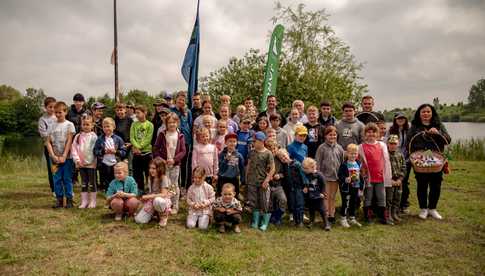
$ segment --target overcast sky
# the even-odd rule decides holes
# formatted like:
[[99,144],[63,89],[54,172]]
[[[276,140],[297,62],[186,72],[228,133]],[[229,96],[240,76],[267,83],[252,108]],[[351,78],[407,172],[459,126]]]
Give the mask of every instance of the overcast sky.
[[[329,22],[348,45],[358,61],[366,64],[362,74],[371,94],[376,97],[378,109],[406,106],[414,107],[423,102],[430,102],[433,97],[439,97],[442,102],[454,102],[466,100],[470,86],[485,75],[485,0],[448,1],[426,0],[395,1],[385,0],[364,1],[328,0],[280,1],[285,5],[296,5],[301,2],[306,4],[308,9],[326,9],[331,16]],[[113,67],[110,63],[113,40],[112,1],[108,0],[0,0],[0,84],[8,84],[22,91],[29,87],[42,88],[50,95],[70,102],[74,92],[79,91],[88,96],[97,96],[108,92],[113,93]],[[195,18],[196,0],[118,0],[119,44],[119,68],[120,84],[122,91],[137,88],[156,94],[161,90],[171,91],[187,88],[180,73],[180,68]],[[200,11],[201,23],[200,77],[228,63],[229,57],[240,57],[252,47],[267,51],[268,33],[273,27],[270,20],[274,12],[274,2],[269,0],[202,0]]]

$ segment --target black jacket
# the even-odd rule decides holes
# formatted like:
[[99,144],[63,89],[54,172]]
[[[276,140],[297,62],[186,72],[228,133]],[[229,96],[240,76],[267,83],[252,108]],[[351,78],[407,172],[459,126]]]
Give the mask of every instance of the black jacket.
[[74,124],[76,132],[77,133],[79,133],[81,129],[81,118],[83,114],[87,111],[85,107],[83,106],[81,110],[78,112],[73,104],[71,106],[66,116],[66,119]]
[[117,135],[121,138],[122,138],[125,143],[129,143],[130,141],[130,129],[133,122],[132,118],[128,116],[125,116],[125,118],[121,119],[115,116],[115,120],[116,128],[114,132]]
[[323,175],[319,172],[315,172],[315,173],[306,174],[306,179],[307,177],[308,182],[306,186],[308,189],[308,194],[307,194],[310,199],[321,199],[320,194],[323,194],[325,190],[325,186],[324,179]]
[[[349,192],[350,190],[350,183],[346,183],[345,179],[350,176],[349,173],[347,165],[347,159],[345,159],[343,163],[340,166],[338,172],[339,189],[344,192]],[[364,186],[364,180],[361,173],[359,173],[359,177],[360,185],[359,189],[363,190]],[[361,162],[357,160],[356,161],[360,168],[361,166]]]
[[[408,132],[407,137],[406,148],[409,149],[409,154],[416,151],[421,150],[433,150],[443,152],[444,150],[444,146],[449,144],[451,142],[451,138],[446,129],[444,125],[441,123],[437,125],[432,125],[426,126],[422,125],[418,126],[412,125]],[[434,127],[441,133],[439,134],[432,134],[426,131]]]

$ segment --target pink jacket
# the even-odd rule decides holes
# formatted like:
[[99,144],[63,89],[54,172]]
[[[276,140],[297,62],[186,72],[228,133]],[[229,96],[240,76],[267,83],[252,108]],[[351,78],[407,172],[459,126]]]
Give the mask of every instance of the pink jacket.
[[82,168],[96,168],[96,158],[94,154],[94,149],[97,138],[97,135],[93,132],[86,133],[82,132],[74,137],[71,150],[72,157],[74,162],[79,162]]
[[204,168],[208,177],[215,176],[218,174],[218,151],[215,145],[211,144],[204,145],[202,144],[196,144],[194,146],[192,158],[192,170],[199,166]]
[[[383,155],[382,157],[384,160],[384,171],[383,169],[384,175],[383,174],[384,179],[384,186],[387,187],[392,187],[392,174],[389,155],[387,147],[385,143],[378,141],[377,142],[381,147]],[[361,143],[358,147],[359,156],[362,162],[363,167],[367,167],[367,160]],[[372,181],[373,180],[369,177],[365,177],[364,179],[367,187]]]
[[[196,186],[195,184],[192,184],[189,188],[187,192],[187,204],[189,208],[189,214],[197,213],[208,214],[206,215],[211,215],[212,211],[212,204],[215,200],[215,194],[214,190],[212,186],[205,182],[204,182],[202,187],[204,194],[205,197],[203,202],[196,202],[195,200],[196,196],[194,191]],[[202,203],[206,205],[206,207],[202,209],[194,209],[193,207],[195,203]]]

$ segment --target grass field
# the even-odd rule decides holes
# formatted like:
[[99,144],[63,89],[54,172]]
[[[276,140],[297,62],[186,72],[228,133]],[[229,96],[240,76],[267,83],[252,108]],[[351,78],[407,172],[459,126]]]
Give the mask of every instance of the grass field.
[[[110,274],[115,275],[164,274],[219,274],[332,275],[484,275],[485,268],[485,162],[452,162],[453,173],[445,178],[439,209],[444,217],[444,221],[418,220],[414,184],[412,182],[412,215],[407,216],[400,225],[393,226],[375,225],[358,229],[345,230],[337,226],[330,232],[325,232],[317,227],[310,229],[296,229],[287,225],[277,229],[273,226],[265,233],[250,229],[244,224],[241,234],[218,234],[215,229],[205,232],[184,229],[184,211],[170,220],[167,229],[158,229],[155,221],[148,225],[140,226],[132,222],[114,222],[108,210],[101,206],[95,210],[51,210],[53,202],[40,162],[29,160],[15,160],[10,158],[0,162],[0,275],[39,274]],[[76,187],[76,198],[80,188]]]

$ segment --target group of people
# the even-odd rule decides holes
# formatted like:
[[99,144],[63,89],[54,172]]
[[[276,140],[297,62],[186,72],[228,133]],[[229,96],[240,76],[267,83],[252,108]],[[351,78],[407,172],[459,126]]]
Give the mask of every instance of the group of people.
[[[105,192],[108,205],[115,215],[115,220],[121,220],[124,215],[133,216],[136,223],[147,223],[156,217],[161,227],[166,226],[168,217],[179,213],[181,200],[185,200],[187,207],[186,227],[207,229],[212,221],[221,233],[231,229],[239,233],[244,210],[251,215],[251,227],[266,231],[270,223],[281,225],[285,214],[298,227],[314,225],[317,211],[323,222],[322,228],[328,231],[336,221],[336,197],[340,190],[341,203],[339,224],[343,227],[361,227],[357,214],[363,200],[363,219],[370,225],[376,216],[381,223],[392,225],[401,222],[401,213],[409,213],[409,175],[412,168],[409,156],[414,151],[430,149],[441,151],[451,140],[434,107],[428,103],[419,106],[410,125],[404,113],[396,113],[391,127],[387,129],[383,114],[373,111],[374,99],[370,96],[364,96],[361,101],[362,111],[358,112],[352,102],[342,104],[342,119],[334,118],[331,104],[325,100],[317,107],[312,105],[305,109],[304,101],[295,100],[287,115],[280,112],[276,95],[267,97],[267,109],[258,113],[251,98],[247,98],[231,113],[231,97],[225,94],[219,98],[218,112],[213,111],[211,97],[197,93],[193,97],[191,110],[186,106],[187,94],[182,91],[154,102],[154,115],[149,119],[147,106],[116,103],[114,118],[103,116],[105,105],[97,101],[87,110],[83,94],[74,94],[72,106],[48,96],[44,101],[45,113],[39,120],[39,133],[44,140],[50,185],[56,197],[55,208],[73,208],[73,183],[80,177],[81,191],[79,208],[96,208],[97,190]],[[441,171],[433,173],[415,172],[420,213],[419,218],[443,219],[437,210],[443,176]]]

